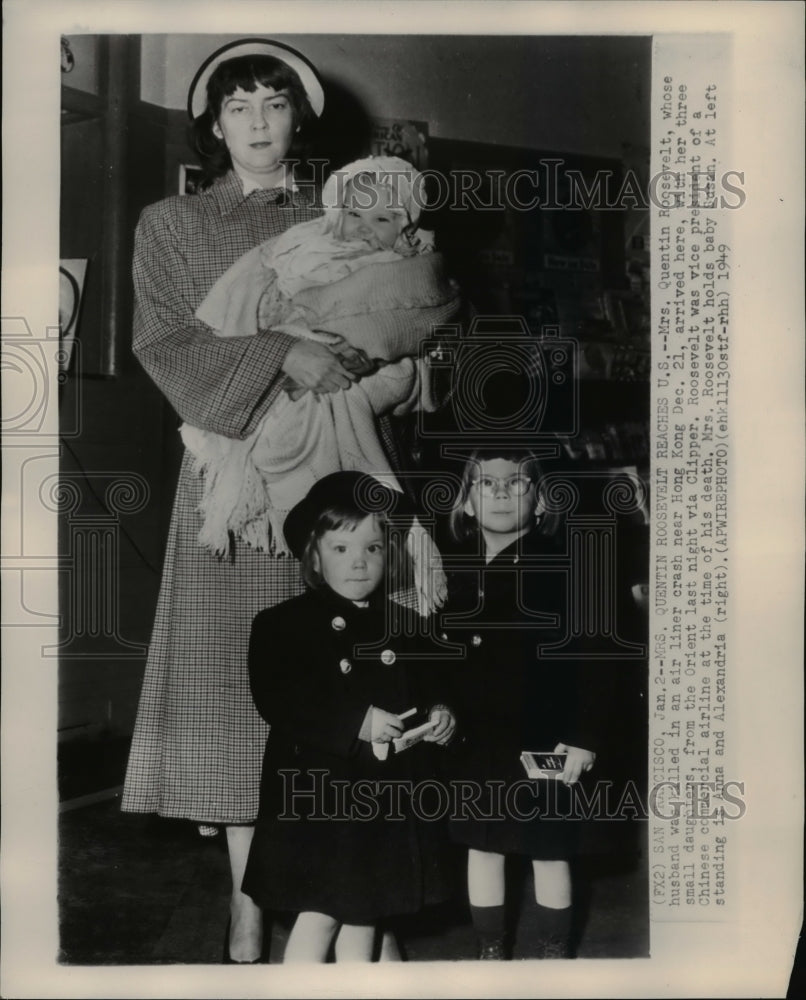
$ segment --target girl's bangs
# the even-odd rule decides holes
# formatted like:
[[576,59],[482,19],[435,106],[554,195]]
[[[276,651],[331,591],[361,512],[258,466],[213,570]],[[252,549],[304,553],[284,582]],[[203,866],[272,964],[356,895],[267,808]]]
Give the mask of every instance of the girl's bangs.
[[315,529],[315,534],[319,537],[327,531],[353,530],[364,520],[369,516],[374,516],[380,526],[384,526],[386,522],[385,515],[381,512],[368,513],[354,508],[346,508],[334,506],[321,514]]

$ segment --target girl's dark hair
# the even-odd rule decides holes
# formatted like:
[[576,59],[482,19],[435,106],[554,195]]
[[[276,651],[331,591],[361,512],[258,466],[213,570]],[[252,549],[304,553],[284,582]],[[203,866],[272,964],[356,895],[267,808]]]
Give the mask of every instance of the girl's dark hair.
[[[314,523],[300,560],[302,577],[307,586],[314,589],[324,586],[324,580],[315,565],[319,542],[327,531],[347,529],[354,530],[368,515],[365,511],[338,504],[333,504],[322,511]],[[392,591],[406,585],[411,577],[411,567],[403,536],[408,530],[408,525],[391,524],[383,512],[374,515],[387,540],[386,585],[387,591]]]
[[204,112],[193,121],[191,128],[194,145],[201,158],[203,171],[202,188],[209,187],[214,180],[228,172],[232,166],[232,161],[224,140],[215,137],[212,126],[218,121],[224,101],[239,88],[251,93],[260,85],[272,88],[276,91],[284,90],[288,95],[296,131],[289,152],[289,159],[304,160],[307,156],[310,142],[308,133],[316,118],[298,74],[283,61],[267,55],[245,55],[224,61],[214,71],[207,84],[207,106]]
[[[465,508],[471,487],[476,476],[481,462],[499,459],[517,463],[521,470],[535,485],[536,494],[539,495],[543,472],[539,461],[535,455],[525,448],[494,446],[476,448],[468,454],[462,474],[461,485],[448,519],[448,529],[454,541],[461,542],[478,535],[478,525],[475,519],[466,513]],[[555,534],[559,526],[559,516],[545,511],[541,516],[539,524],[541,532],[547,535]]]

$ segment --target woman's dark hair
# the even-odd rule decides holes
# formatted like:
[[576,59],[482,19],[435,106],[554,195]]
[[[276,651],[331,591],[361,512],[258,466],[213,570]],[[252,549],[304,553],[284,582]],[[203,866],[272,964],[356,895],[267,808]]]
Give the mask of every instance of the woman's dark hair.
[[[478,526],[474,518],[466,513],[465,508],[472,485],[478,473],[478,469],[481,462],[499,459],[518,464],[523,474],[529,478],[534,484],[536,495],[540,495],[540,485],[543,474],[541,466],[536,456],[526,448],[495,446],[475,448],[467,456],[462,475],[461,485],[448,519],[448,529],[453,540],[459,542],[465,541],[478,533]],[[558,515],[545,511],[541,516],[539,523],[540,531],[547,535],[554,535],[558,529],[560,522]]]
[[239,88],[247,92],[254,92],[259,85],[287,92],[292,111],[295,131],[288,158],[304,160],[307,155],[310,141],[307,133],[316,118],[298,74],[283,61],[267,55],[245,55],[224,61],[214,71],[207,84],[207,106],[204,112],[193,121],[191,127],[194,144],[201,158],[204,175],[200,186],[204,188],[231,169],[232,161],[225,142],[214,135],[213,126],[219,118],[224,101]]
[[[355,507],[338,504],[332,504],[320,513],[314,524],[300,560],[303,580],[308,587],[315,589],[324,586],[324,580],[315,565],[319,542],[327,531],[344,529],[353,530],[368,516],[366,512]],[[387,542],[386,578],[385,583],[387,591],[393,591],[407,585],[411,577],[411,565],[403,536],[408,530],[408,524],[402,527],[391,523],[383,512],[374,514]]]

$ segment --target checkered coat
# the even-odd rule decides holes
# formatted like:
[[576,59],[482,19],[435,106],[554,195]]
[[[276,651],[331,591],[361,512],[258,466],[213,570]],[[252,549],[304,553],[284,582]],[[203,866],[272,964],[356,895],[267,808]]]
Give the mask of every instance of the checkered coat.
[[[277,559],[237,544],[228,558],[221,561],[198,546],[200,483],[186,454],[180,473],[164,564],[161,589],[121,805],[125,811],[150,812],[212,824],[251,823],[257,815],[260,764],[268,729],[252,704],[247,673],[247,648],[251,622],[258,611],[296,595],[301,589],[297,562],[289,557]],[[239,178],[232,172],[198,195],[168,198],[145,209],[137,227],[133,264],[135,291],[134,352],[184,422],[230,437],[243,438],[255,428],[279,392],[280,365],[295,339],[282,335],[219,339],[193,314],[215,281],[243,252],[320,213],[310,199],[283,189],[257,190],[245,196]]]

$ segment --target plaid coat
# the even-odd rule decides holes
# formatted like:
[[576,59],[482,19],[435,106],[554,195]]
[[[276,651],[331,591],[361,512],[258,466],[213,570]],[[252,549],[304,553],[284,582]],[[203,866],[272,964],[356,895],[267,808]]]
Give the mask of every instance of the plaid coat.
[[[185,454],[177,488],[154,627],[121,805],[125,811],[151,812],[213,824],[251,823],[257,815],[260,764],[268,729],[251,702],[247,670],[247,648],[251,622],[258,611],[300,593],[298,565],[292,558],[275,559],[237,544],[228,560],[219,560],[198,547],[200,484]],[[135,291],[134,352],[183,420],[226,436],[242,438],[252,431],[278,394],[280,366],[294,339],[281,334],[220,340],[193,314],[217,278],[243,253],[295,224],[320,214],[309,198],[280,189],[258,190],[245,195],[239,177],[231,172],[201,194],[168,198],[143,210],[136,232],[133,267]]]

